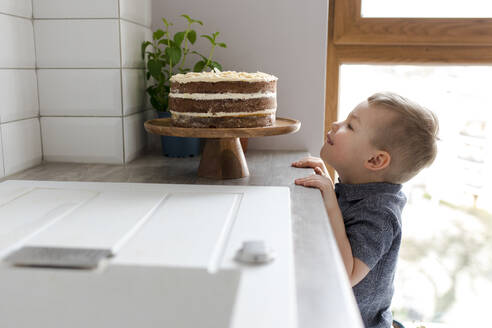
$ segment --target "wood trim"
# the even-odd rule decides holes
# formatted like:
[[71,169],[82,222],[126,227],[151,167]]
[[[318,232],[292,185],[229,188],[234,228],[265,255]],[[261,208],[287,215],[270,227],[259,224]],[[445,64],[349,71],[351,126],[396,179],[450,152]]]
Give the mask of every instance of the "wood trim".
[[[328,36],[327,45],[327,56],[326,79],[325,117],[324,122],[324,126],[323,141],[328,131],[330,130],[331,124],[337,120],[337,115],[339,88],[339,69],[340,65],[333,40],[334,26],[335,22],[333,18],[335,10],[334,4],[334,0],[329,0]],[[335,178],[334,174],[335,172],[333,168],[329,166],[326,166],[332,179]]]
[[[354,63],[403,64],[440,64],[444,65],[457,64],[488,65],[492,64],[492,46],[484,46],[469,48],[470,47],[448,46],[400,46],[390,45],[382,46],[354,45],[345,46],[335,45],[335,50],[332,54],[335,58],[328,59],[328,62],[335,60],[338,65],[345,63]],[[331,77],[327,75],[327,84],[329,84]]]
[[334,17],[335,23],[334,43],[338,45],[356,45],[364,44],[378,45],[382,44],[401,45],[465,45],[469,46],[486,45],[492,45],[492,18],[365,18],[361,17],[361,0],[335,0],[335,13]]

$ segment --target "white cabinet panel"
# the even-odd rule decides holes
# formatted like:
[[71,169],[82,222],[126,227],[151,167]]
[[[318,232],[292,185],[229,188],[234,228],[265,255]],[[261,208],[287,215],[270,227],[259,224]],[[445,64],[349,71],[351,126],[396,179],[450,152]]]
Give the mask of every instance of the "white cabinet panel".
[[[165,195],[150,192],[125,190],[118,192],[98,192],[98,195],[75,212],[68,215],[42,232],[26,242],[26,246],[58,247],[91,248],[107,249],[115,251],[125,242],[148,217],[164,198]],[[131,204],[131,206],[123,206],[123,204]]]
[[[6,265],[0,265],[0,320],[16,320],[16,327],[27,327],[35,325],[50,326],[57,320],[94,327],[140,327],[167,326],[187,328],[195,327],[254,328],[296,327],[296,310],[289,190],[285,187],[264,187],[107,183],[28,181],[6,181],[0,185],[0,212],[0,231],[5,231],[6,246],[35,246],[101,248],[111,249],[115,253],[95,270],[34,269],[30,268],[19,269]],[[261,240],[276,253],[273,262],[261,265],[244,264],[234,260],[237,251],[245,241]],[[15,242],[11,231],[25,231],[21,227],[34,227],[39,232],[33,235],[18,232],[17,236],[32,236]],[[64,200],[57,195],[61,189],[64,197],[73,197],[73,201]],[[20,310],[31,314],[19,319]],[[174,319],[171,325],[166,319],[170,316]]]
[[[199,267],[212,269],[216,268],[230,229],[234,223],[236,212],[242,198],[242,194],[209,192],[190,192],[186,193],[171,193],[161,207],[156,211],[151,219],[128,244],[124,246],[116,258],[114,263],[139,263],[183,267]],[[163,250],[159,252],[146,252],[142,253],[142,249]]]
[[36,18],[118,18],[118,0],[86,0],[82,1],[78,0],[33,0],[33,16]]
[[212,275],[201,269],[158,267],[111,266],[103,273],[96,273],[89,271],[41,269],[32,270],[20,269],[7,270],[0,268],[1,277],[0,282],[0,326],[20,328],[44,327],[97,328],[151,328],[155,327],[170,328],[229,328],[240,272],[228,270]]
[[39,88],[40,110],[42,116],[121,116],[121,92],[120,69],[39,69],[38,74]]
[[93,191],[75,190],[68,192],[63,189],[34,188],[24,187],[25,188],[15,189],[8,188],[0,190],[0,259],[11,248],[40,232],[51,224],[63,217],[88,200],[96,196],[97,192]]
[[39,68],[120,68],[120,62],[118,19],[101,20],[34,20],[34,26],[36,41],[37,64]]

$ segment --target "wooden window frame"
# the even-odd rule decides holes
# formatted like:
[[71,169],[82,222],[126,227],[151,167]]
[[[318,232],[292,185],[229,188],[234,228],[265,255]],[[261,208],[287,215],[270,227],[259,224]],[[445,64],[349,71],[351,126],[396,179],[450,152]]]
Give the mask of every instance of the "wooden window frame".
[[492,64],[492,19],[486,18],[367,18],[361,17],[361,0],[329,0],[326,85],[325,120],[324,130],[325,134],[330,130],[331,123],[337,120],[339,88],[339,66],[346,63],[359,64],[427,64],[440,65],[461,64],[488,65]]

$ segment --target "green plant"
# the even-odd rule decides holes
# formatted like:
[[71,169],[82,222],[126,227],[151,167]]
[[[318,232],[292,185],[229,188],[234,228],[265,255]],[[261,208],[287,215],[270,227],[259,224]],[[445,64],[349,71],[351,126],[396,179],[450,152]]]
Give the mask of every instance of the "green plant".
[[149,82],[146,91],[149,95],[152,106],[159,111],[166,111],[168,107],[168,100],[170,89],[169,79],[176,73],[186,73],[191,71],[186,65],[187,56],[191,53],[199,56],[200,59],[193,65],[193,72],[200,72],[209,69],[211,70],[216,69],[222,70],[222,66],[217,62],[212,60],[215,49],[218,46],[223,48],[227,47],[225,43],[217,41],[218,31],[209,35],[204,34],[199,36],[211,41],[211,49],[208,56],[205,56],[196,51],[190,51],[190,44],[194,45],[197,39],[197,32],[191,27],[195,24],[203,25],[203,21],[192,19],[187,15],[180,15],[187,20],[188,24],[185,31],[176,32],[172,38],[169,29],[173,24],[162,17],[165,28],[153,31],[153,41],[144,41],[141,46],[141,51],[142,57],[146,62],[146,78]]

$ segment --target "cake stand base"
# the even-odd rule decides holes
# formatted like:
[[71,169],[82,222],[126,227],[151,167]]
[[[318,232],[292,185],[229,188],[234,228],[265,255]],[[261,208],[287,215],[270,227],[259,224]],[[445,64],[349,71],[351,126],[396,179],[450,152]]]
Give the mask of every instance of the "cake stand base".
[[280,135],[293,133],[299,130],[301,123],[296,120],[277,117],[272,126],[249,128],[188,128],[173,126],[170,118],[153,119],[145,122],[144,126],[147,131],[154,134],[181,137],[189,137],[206,138],[206,141],[199,167],[198,176],[215,179],[234,179],[248,177],[249,171],[242,147],[239,138],[248,138]]
[[198,176],[207,178],[218,179],[232,179],[241,178],[249,176],[249,172],[243,150],[239,138],[235,137],[233,138],[212,138],[206,139],[205,147],[204,147],[198,171]]

